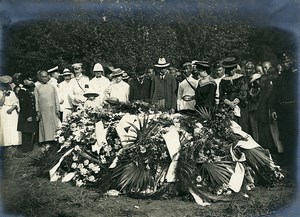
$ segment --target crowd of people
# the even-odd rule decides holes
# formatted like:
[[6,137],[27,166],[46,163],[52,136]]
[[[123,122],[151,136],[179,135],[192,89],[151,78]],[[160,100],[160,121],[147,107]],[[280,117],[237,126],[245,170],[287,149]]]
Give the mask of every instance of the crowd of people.
[[279,63],[275,68],[269,60],[256,65],[253,61],[241,61],[235,56],[228,57],[211,64],[207,61],[189,61],[182,64],[180,69],[173,67],[163,58],[159,58],[157,64],[149,68],[138,64],[134,73],[126,73],[123,69],[113,67],[105,68],[98,62],[94,65],[91,79],[84,74],[84,68],[82,63],[76,63],[71,66],[71,71],[67,68],[60,70],[57,66],[51,69],[38,71],[35,75],[28,73],[17,73],[12,77],[5,75],[0,77],[0,144],[4,146],[16,145],[20,144],[24,153],[33,150],[36,136],[38,136],[38,142],[51,144],[54,140],[56,130],[60,128],[62,122],[79,107],[87,108],[89,107],[101,109],[105,103],[132,102],[136,100],[148,102],[163,110],[167,110],[171,113],[196,114],[196,110],[203,107],[210,108],[220,105],[228,106],[233,112],[236,120],[245,132],[249,134],[263,147],[278,155],[283,154],[282,163],[288,165],[294,169],[295,165],[295,153],[297,141],[297,71],[292,57],[288,54],[281,54]]

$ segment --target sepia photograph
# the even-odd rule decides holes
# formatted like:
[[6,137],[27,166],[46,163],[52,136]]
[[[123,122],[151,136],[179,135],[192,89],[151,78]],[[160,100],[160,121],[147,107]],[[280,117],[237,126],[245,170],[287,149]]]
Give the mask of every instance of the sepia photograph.
[[5,0],[0,2],[1,43],[0,80],[0,217],[160,217],[256,217],[261,216],[296,217],[300,214],[299,167],[300,162],[298,108],[298,74],[300,27],[300,2],[296,0],[185,0]]

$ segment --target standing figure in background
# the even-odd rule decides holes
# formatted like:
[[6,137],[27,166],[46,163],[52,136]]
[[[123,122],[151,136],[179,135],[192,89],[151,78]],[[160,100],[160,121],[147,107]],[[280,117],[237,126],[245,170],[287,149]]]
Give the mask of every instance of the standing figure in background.
[[36,109],[38,116],[39,120],[39,142],[41,143],[46,142],[50,142],[54,141],[56,130],[58,130],[60,126],[59,114],[59,100],[57,92],[54,86],[48,83],[49,79],[50,79],[48,74],[46,71],[42,71],[40,75],[41,77],[41,84],[35,88],[34,92],[36,103]]
[[18,99],[15,94],[11,89],[10,84],[12,80],[13,79],[9,76],[0,76],[0,145],[3,146],[20,145],[21,143],[21,135],[17,130],[18,115],[17,111],[19,103],[18,104]]
[[18,122],[18,128],[17,128],[22,134],[22,150],[25,154],[25,152],[30,152],[33,150],[34,146],[34,138],[36,134],[37,136],[38,130],[38,118],[36,110],[36,104],[34,93],[35,84],[34,86],[33,76],[29,74],[23,74],[20,79],[22,84],[23,85],[19,92],[19,104],[20,108]]
[[59,82],[58,89],[59,95],[60,95],[63,102],[60,106],[60,107],[62,114],[62,121],[66,121],[66,117],[71,114],[72,114],[73,107],[72,100],[73,96],[72,98],[73,91],[72,93],[72,84],[71,80],[72,74],[69,69],[67,69],[67,68],[63,70],[63,74],[62,74],[64,81],[63,80],[60,84]]
[[238,57],[227,57],[221,61],[221,65],[225,68],[225,77],[221,80],[220,85],[220,103],[224,104],[228,106],[233,110],[237,123],[241,126],[243,130],[247,132],[248,128],[247,129],[248,124],[247,107],[247,91],[248,89],[247,82],[244,76],[241,74],[236,73],[237,69],[236,69],[238,62]]
[[129,100],[129,94],[130,88],[129,84],[123,81],[122,78],[122,74],[125,72],[119,68],[115,68],[117,69],[114,69],[111,75],[113,80],[109,87],[105,90],[106,99],[114,99],[118,101],[119,102],[128,102]]
[[98,94],[99,102],[101,106],[102,106],[105,96],[105,91],[109,86],[111,82],[110,81],[107,77],[104,76],[104,71],[103,67],[100,63],[96,63],[94,66],[93,70],[94,78],[91,79],[90,82],[89,88],[97,92]]
[[72,66],[72,68],[74,72],[75,77],[71,79],[72,85],[72,100],[75,111],[77,108],[79,104],[83,105],[86,99],[83,95],[85,92],[87,87],[89,87],[89,79],[87,76],[83,75],[83,72],[82,63],[74,63]]
[[196,70],[199,71],[200,78],[195,93],[196,105],[196,109],[200,109],[204,107],[208,108],[212,108],[215,104],[215,100],[216,90],[217,86],[214,80],[210,75],[210,66],[208,62],[206,61],[199,61],[195,63],[196,67]]
[[129,98],[131,102],[138,100],[140,100],[146,102],[150,102],[150,92],[151,82],[150,78],[146,77],[146,68],[141,65],[138,65],[136,68],[136,75],[129,83],[130,87],[130,91]]
[[220,61],[216,62],[213,66],[213,72],[212,77],[213,75],[214,80],[216,83],[216,89],[215,100],[215,104],[217,105],[219,104],[220,90],[219,92],[220,87],[220,83],[221,81],[225,76],[225,71],[224,69],[219,62]]
[[259,78],[260,78],[262,74],[257,72],[256,74],[255,66],[253,62],[250,61],[245,64],[245,76],[249,90],[248,88],[248,94],[247,99],[248,103],[247,108],[249,120],[248,128],[248,132],[253,138],[257,143],[259,141],[258,128],[257,113],[258,103],[259,93],[260,95]]
[[165,58],[159,58],[158,62],[159,63],[154,66],[157,68],[158,74],[154,76],[151,85],[151,93],[150,97],[153,104],[156,104],[159,109],[165,109],[170,110],[171,113],[174,113],[176,108],[177,102],[177,95],[176,91],[177,89],[177,85],[176,78],[172,75],[169,73],[167,67],[171,64],[166,62]]
[[179,84],[177,98],[177,110],[181,113],[186,113],[191,114],[195,113],[195,108],[196,104],[195,93],[200,77],[198,70],[193,70],[191,75],[190,71],[192,68],[192,64],[190,63],[185,63],[184,66],[184,74],[190,76],[188,76],[180,83]]
[[296,160],[297,149],[298,121],[298,95],[297,97],[298,77],[297,70],[294,65],[293,59],[289,54],[283,53],[280,57],[282,69],[283,69],[281,75],[277,79],[274,85],[270,101],[272,118],[277,121],[279,130],[279,137],[283,144],[284,148],[284,158],[285,162],[282,162],[288,171],[290,172],[291,178],[295,178]]
[[[271,62],[267,61],[262,64],[262,65],[264,73],[261,78],[260,84],[261,88],[261,96],[259,97],[260,101],[258,111],[258,119],[259,123],[265,122],[263,124],[264,126],[259,126],[259,132],[261,133],[265,133],[265,138],[267,138],[266,143],[272,144],[269,140],[268,138],[271,133],[271,139],[277,149],[277,153],[281,154],[284,152],[283,145],[279,138],[279,133],[277,121],[272,118],[270,114],[270,98],[273,88],[275,82],[278,77],[278,73],[277,72],[272,66]],[[269,127],[267,130],[268,126],[264,125],[268,123]],[[261,130],[261,129],[265,129],[266,130]]]

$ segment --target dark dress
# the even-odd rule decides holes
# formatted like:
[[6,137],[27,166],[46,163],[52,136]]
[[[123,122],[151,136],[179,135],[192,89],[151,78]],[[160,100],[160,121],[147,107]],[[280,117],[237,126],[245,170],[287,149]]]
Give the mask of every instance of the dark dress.
[[[18,122],[17,130],[21,132],[22,134],[22,148],[23,152],[27,152],[32,150],[34,146],[33,145],[33,141],[34,133],[38,133],[38,129],[37,114],[35,106],[35,97],[33,93],[34,86],[32,87],[25,87],[25,86],[19,90],[19,104],[20,108]],[[30,121],[26,120],[30,117],[33,119]]]
[[136,78],[135,78],[129,82],[130,88],[129,100],[132,102],[136,100],[141,100],[147,102],[151,101],[150,100],[150,96],[151,80],[147,78],[146,78],[142,81],[140,81]]
[[241,116],[239,119],[237,116],[236,120],[243,130],[248,133],[248,119],[247,104],[247,100],[248,84],[246,79],[243,75],[239,74],[236,74],[232,77],[225,77],[221,80],[220,85],[220,103],[224,103],[224,100],[227,99],[232,102],[235,98],[239,99],[240,103],[238,105],[240,108],[241,112]]
[[195,91],[196,109],[198,109],[202,107],[210,108],[214,106],[215,104],[215,98],[217,85],[213,79],[211,79],[211,80],[205,83],[202,83],[201,80],[199,82],[197,87]]

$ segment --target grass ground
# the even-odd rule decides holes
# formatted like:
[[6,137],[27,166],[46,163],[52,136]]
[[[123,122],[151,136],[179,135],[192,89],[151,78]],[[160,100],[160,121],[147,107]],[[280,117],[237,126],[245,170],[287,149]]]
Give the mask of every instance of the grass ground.
[[202,216],[216,217],[227,216],[281,216],[279,212],[289,206],[293,200],[295,195],[295,185],[285,182],[271,188],[258,187],[249,192],[249,198],[245,198],[238,194],[233,196],[231,202],[220,202],[214,203],[210,206],[202,207],[191,201],[181,198],[165,200],[149,200],[133,199],[125,196],[111,197],[107,196],[103,197],[91,190],[73,186],[69,183],[51,182],[47,179],[35,175],[37,168],[31,165],[32,158],[39,156],[40,149],[36,149],[33,153],[27,154],[22,154],[15,148],[6,148],[2,153],[3,169],[1,187],[1,196],[6,212],[14,215],[35,217],[91,217],[128,216],[171,217],[183,216],[187,217]]

